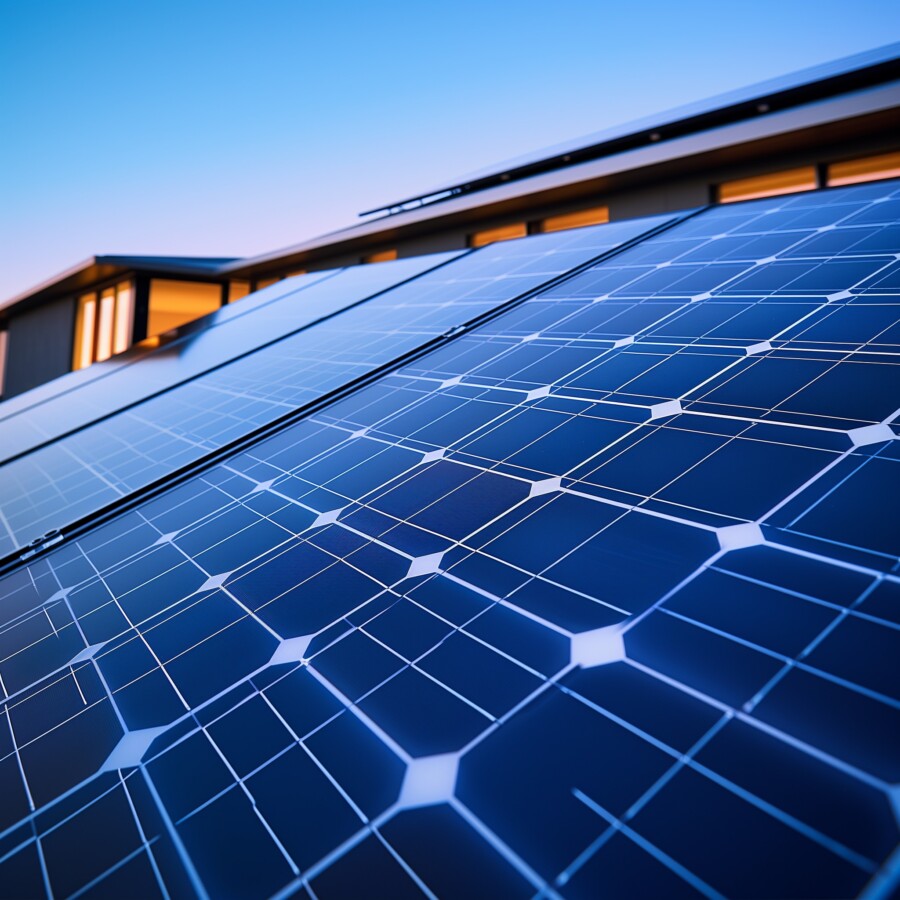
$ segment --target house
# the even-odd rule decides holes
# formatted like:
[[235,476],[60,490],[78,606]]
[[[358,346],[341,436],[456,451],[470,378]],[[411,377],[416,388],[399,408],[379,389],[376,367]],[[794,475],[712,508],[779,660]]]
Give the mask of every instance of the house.
[[97,256],[92,258],[9,300],[0,307],[0,396],[8,398],[65,373],[102,360],[292,274],[480,246],[495,241],[713,204],[825,188],[900,175],[900,44],[893,44],[620,126],[513,160],[362,213],[360,224],[276,251],[247,259]]

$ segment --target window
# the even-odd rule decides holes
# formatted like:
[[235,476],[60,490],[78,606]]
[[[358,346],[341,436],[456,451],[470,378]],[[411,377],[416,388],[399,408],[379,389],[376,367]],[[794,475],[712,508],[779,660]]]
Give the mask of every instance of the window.
[[246,296],[250,293],[250,282],[246,281],[234,280],[229,283],[228,292],[228,302],[232,303]]
[[258,279],[255,284],[255,290],[258,291],[274,284],[281,280],[281,276],[276,277],[270,277]]
[[718,199],[720,203],[725,203],[816,189],[818,183],[814,165],[800,168],[722,183],[718,187]]
[[286,273],[286,278],[289,278],[307,274],[307,270],[303,269],[297,269]]
[[548,233],[599,224],[603,224],[609,222],[609,212],[607,207],[601,206],[575,212],[553,216],[544,219],[539,225],[539,230],[544,233]]
[[112,355],[114,321],[115,317],[115,288],[109,288],[102,291],[100,297],[95,355],[95,361],[103,361]]
[[160,279],[152,279],[150,285],[147,335],[151,336],[164,333],[188,322],[213,312],[221,306],[222,286],[218,284]]
[[113,353],[119,353],[130,347],[132,335],[134,307],[132,286],[130,282],[122,282],[116,286],[114,338],[113,336]]
[[371,254],[363,257],[363,263],[376,263],[396,260],[398,257],[398,251],[395,249],[388,249]]
[[96,324],[96,295],[92,293],[79,297],[77,310],[73,362],[73,369],[77,370],[89,366],[94,360],[94,348]]
[[838,186],[889,178],[900,177],[900,152],[895,152],[832,164],[827,167],[827,186]]
[[527,228],[526,223],[522,222],[476,232],[470,235],[469,243],[471,247],[475,248],[485,246],[491,243],[524,237],[527,235]]
[[133,286],[129,280],[102,290],[99,295],[95,292],[82,295],[77,299],[76,322],[72,363],[73,370],[80,369],[107,358],[128,348],[132,341],[134,306]]

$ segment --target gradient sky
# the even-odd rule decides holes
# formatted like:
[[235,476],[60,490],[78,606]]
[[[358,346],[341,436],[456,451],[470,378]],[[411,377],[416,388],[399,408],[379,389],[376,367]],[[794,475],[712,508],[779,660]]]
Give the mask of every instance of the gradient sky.
[[750,2],[648,0],[615,4],[602,0],[492,0],[315,2],[308,0],[0,0],[0,301],[93,254],[115,253],[243,256],[268,251],[353,223],[357,213],[504,159],[667,108],[900,39],[900,5],[884,0],[759,0]]

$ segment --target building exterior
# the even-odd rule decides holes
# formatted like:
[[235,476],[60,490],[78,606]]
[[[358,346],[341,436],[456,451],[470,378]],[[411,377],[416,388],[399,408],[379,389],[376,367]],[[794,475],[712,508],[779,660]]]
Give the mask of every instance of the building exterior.
[[0,396],[10,397],[64,373],[101,360],[287,276],[305,272],[479,246],[493,241],[741,199],[816,189],[894,176],[900,172],[900,45],[891,45],[622,126],[500,165],[363,214],[361,224],[277,251],[248,259],[124,257],[95,257],[10,300],[0,308]]
[[352,252],[407,257],[292,276],[186,323],[247,285],[317,261],[309,245],[262,261],[97,260],[70,274],[72,340],[85,366],[7,400],[0,416],[0,897],[467,898],[894,898],[900,886],[900,698],[896,666],[900,656],[900,178],[884,179],[894,151],[870,147],[807,172],[803,165],[714,181],[715,203],[614,221],[596,225],[598,197],[582,198],[582,208],[523,207],[516,219],[472,220],[456,250],[427,254],[386,238],[389,225],[490,207],[485,198],[576,171],[486,173],[354,230],[354,242],[374,226],[385,241]]

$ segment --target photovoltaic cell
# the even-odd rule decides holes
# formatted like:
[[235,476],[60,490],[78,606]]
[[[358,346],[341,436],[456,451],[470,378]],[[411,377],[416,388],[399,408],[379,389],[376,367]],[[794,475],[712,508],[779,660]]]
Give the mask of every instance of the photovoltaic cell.
[[895,331],[899,320],[897,185],[885,183],[711,209],[561,283],[5,577],[0,659],[4,701],[0,756],[5,822],[0,825],[0,882],[10,894],[212,895],[341,897],[377,889],[387,896],[887,896],[897,887],[898,799],[900,534],[896,519],[900,466]]
[[[376,291],[415,273],[406,261],[347,270],[261,308],[210,333],[211,347],[182,346],[185,359],[147,365],[148,360],[113,374],[117,387],[112,401],[122,403],[174,381],[168,389],[0,467],[0,511],[6,535],[0,536],[0,551],[8,552],[152,482],[304,404],[310,402],[582,263],[667,221],[667,217],[649,217],[612,226],[543,236],[537,241],[507,243],[480,250],[359,303]],[[417,261],[418,271],[454,257],[445,253],[428,263]],[[47,416],[54,416],[67,397],[43,409]],[[145,368],[158,370],[145,380],[141,376]]]
[[381,267],[363,266],[300,275],[279,282],[177,329],[173,336],[154,349],[145,342],[103,362],[72,373],[27,392],[0,406],[0,422],[5,422],[0,448],[3,462],[193,378],[304,327],[454,258],[457,253],[444,253],[397,261]]

